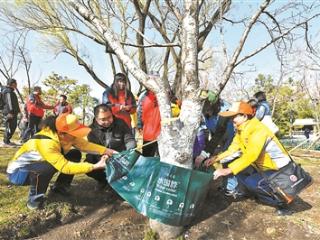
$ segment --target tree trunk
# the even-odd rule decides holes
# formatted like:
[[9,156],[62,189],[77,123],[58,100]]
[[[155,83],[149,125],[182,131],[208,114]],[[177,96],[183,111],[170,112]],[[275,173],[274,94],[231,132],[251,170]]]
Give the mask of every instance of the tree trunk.
[[[194,0],[185,0],[185,14],[182,23],[182,53],[181,57],[182,67],[182,80],[181,80],[183,92],[181,113],[179,119],[171,124],[166,124],[161,126],[161,133],[158,140],[160,159],[163,162],[182,167],[192,169],[192,154],[194,141],[200,120],[202,106],[199,97],[199,87],[197,57],[198,19],[198,1]],[[150,227],[160,234],[161,239],[174,239],[183,233],[183,227],[170,226],[150,219]],[[171,116],[170,101],[169,103],[168,94],[164,94],[165,88],[157,93],[157,97],[161,111],[160,113],[162,121]],[[160,86],[166,85],[161,83]]]

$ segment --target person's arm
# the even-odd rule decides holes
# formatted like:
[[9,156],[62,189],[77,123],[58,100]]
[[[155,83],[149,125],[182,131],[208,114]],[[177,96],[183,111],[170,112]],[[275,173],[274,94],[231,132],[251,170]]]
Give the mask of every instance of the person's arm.
[[257,160],[265,148],[265,145],[268,139],[268,135],[266,131],[263,129],[258,129],[253,132],[250,135],[248,139],[248,143],[246,145],[246,150],[239,158],[234,161],[230,163],[229,162],[228,169],[229,167],[234,175],[235,175],[245,169]]
[[88,163],[84,162],[78,163],[72,162],[67,160],[61,152],[61,149],[60,144],[55,142],[50,139],[50,140],[43,139],[42,141],[41,139],[41,146],[38,146],[38,150],[43,159],[44,159],[48,162],[56,169],[60,172],[64,173],[65,174],[76,174],[87,173],[93,170],[94,168],[93,164]]
[[11,94],[10,92],[6,92],[5,94],[6,102],[7,105],[9,107],[7,108],[8,114],[13,114],[14,110],[13,112],[13,107]]
[[126,148],[126,150],[132,149],[137,147],[136,142],[131,130],[127,125],[128,124],[123,123],[122,125],[121,123],[122,127],[124,136],[124,141]]
[[113,150],[97,144],[89,142],[87,140],[80,138],[76,138],[74,141],[73,145],[78,149],[84,152],[86,152],[92,154],[102,155],[106,154],[110,156],[115,153],[117,153],[117,151]]
[[255,115],[256,119],[257,118],[261,121],[264,117],[266,113],[266,109],[267,110],[265,106],[261,104],[260,103],[257,107]]
[[127,110],[127,111],[131,114],[135,113],[137,109],[137,104],[134,96],[130,91],[131,105]]
[[54,106],[49,105],[45,104],[39,97],[39,101],[38,104],[41,108],[46,109],[54,109]]

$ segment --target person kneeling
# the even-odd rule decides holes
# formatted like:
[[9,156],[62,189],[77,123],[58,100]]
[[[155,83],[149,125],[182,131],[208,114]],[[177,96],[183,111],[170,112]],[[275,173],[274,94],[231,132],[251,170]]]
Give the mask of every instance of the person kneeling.
[[[16,153],[8,166],[7,171],[8,177],[10,182],[16,185],[30,185],[29,196],[27,204],[28,208],[33,210],[41,207],[44,201],[44,196],[47,190],[50,181],[55,173],[59,171],[60,173],[53,187],[54,191],[63,193],[67,187],[71,184],[74,174],[84,174],[99,169],[105,168],[105,162],[109,156],[117,152],[102,146],[91,143],[83,139],[90,132],[90,128],[80,124],[76,116],[71,114],[63,114],[57,117],[50,116],[43,120],[41,130],[25,143],[21,147]],[[93,153],[103,156],[100,161],[95,164],[80,162],[81,158],[81,151]],[[76,149],[71,149],[73,147]]]
[[265,178],[276,172],[280,169],[288,165],[291,161],[290,157],[277,138],[272,131],[252,115],[254,114],[252,107],[248,103],[242,102],[234,102],[228,112],[219,112],[219,115],[232,118],[233,123],[236,129],[236,133],[230,146],[225,152],[215,156],[207,161],[205,165],[210,165],[214,162],[218,161],[222,161],[240,151],[241,156],[228,164],[226,168],[218,169],[214,172],[214,180],[222,176],[235,175],[240,185],[240,189],[244,188],[249,195],[253,196],[263,203],[277,207],[280,215],[288,214],[291,212],[286,209],[287,205],[285,201],[275,195]]

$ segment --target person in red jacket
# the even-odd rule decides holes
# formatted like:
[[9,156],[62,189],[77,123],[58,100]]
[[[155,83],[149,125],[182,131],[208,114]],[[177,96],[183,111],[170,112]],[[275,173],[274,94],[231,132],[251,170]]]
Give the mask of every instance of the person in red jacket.
[[52,109],[55,107],[53,106],[47,105],[42,101],[40,95],[41,97],[42,92],[41,87],[37,86],[36,85],[33,89],[33,93],[28,96],[27,101],[28,122],[28,126],[26,130],[25,130],[21,139],[22,144],[23,143],[25,142],[37,132],[39,131],[39,124],[44,115],[45,111],[45,109]]
[[71,114],[72,112],[72,106],[67,101],[67,96],[62,94],[59,97],[59,99],[54,107],[53,111],[56,116],[58,116],[64,113],[68,113]]
[[114,81],[111,87],[107,87],[103,94],[102,103],[106,104],[112,108],[112,112],[116,117],[121,119],[125,121],[127,125],[131,128],[131,119],[130,114],[136,113],[136,102],[134,96],[127,86],[128,82],[126,75],[122,73],[117,73],[114,78]]
[[[158,102],[155,94],[151,90],[147,90],[140,95],[138,103],[137,112],[137,125],[138,131],[142,134],[143,138],[143,144],[156,140],[160,133],[161,127],[161,120]],[[158,146],[157,141],[153,143],[148,145],[142,148],[142,156],[155,156],[158,150]]]

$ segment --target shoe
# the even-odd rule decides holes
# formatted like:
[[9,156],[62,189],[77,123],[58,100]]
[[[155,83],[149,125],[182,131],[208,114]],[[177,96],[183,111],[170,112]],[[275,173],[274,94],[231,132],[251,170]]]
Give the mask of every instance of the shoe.
[[52,185],[50,188],[50,193],[58,194],[61,195],[66,196],[70,196],[71,194],[70,188],[69,186],[59,185]]
[[289,216],[293,214],[295,212],[287,208],[289,207],[286,206],[280,206],[278,207],[277,208],[276,212],[278,216]]
[[226,194],[224,195],[228,197],[232,197],[236,200],[237,199],[243,198],[245,195],[245,194],[241,192],[236,189],[230,190],[226,189],[228,190],[225,190],[224,194]]
[[2,143],[2,145],[0,146],[7,148],[12,148],[16,146],[14,146],[10,143]]
[[27,208],[30,210],[39,210],[41,208],[42,204],[42,202],[32,202],[28,201],[27,204]]

